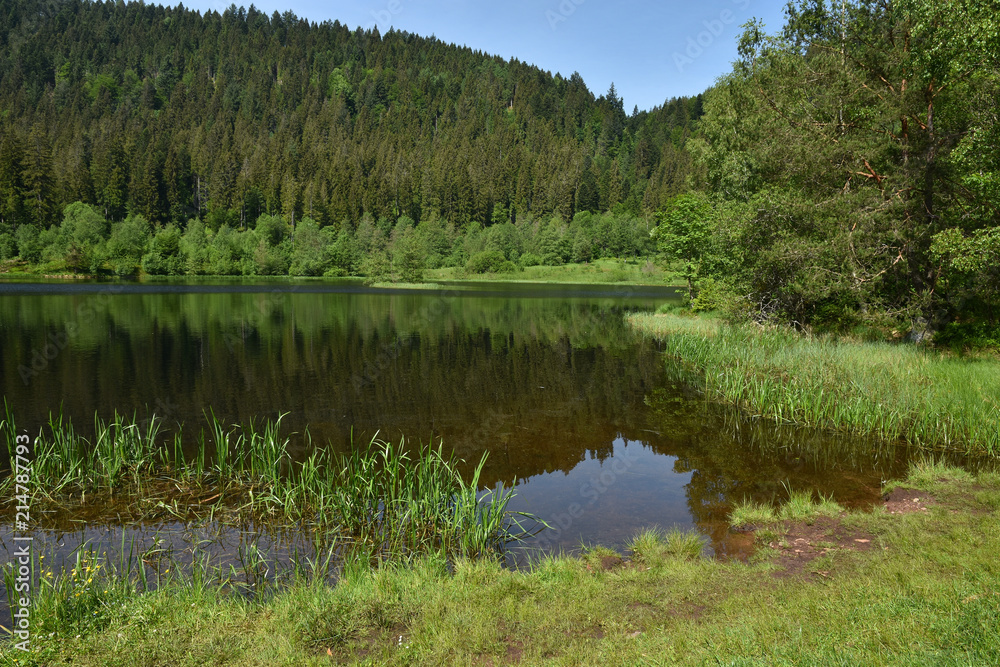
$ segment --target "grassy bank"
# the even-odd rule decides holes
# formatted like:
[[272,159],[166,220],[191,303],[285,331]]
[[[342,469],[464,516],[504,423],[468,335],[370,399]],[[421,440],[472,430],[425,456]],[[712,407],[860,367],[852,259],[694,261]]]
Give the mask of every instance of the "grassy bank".
[[523,282],[585,284],[623,284],[681,286],[685,282],[674,272],[665,270],[646,259],[625,261],[614,259],[600,259],[584,264],[568,264],[556,266],[530,266],[516,271],[504,273],[472,274],[461,268],[451,267],[424,271],[424,278],[429,281],[469,280],[491,282]]
[[[556,266],[541,266],[518,267],[512,272],[476,274],[470,273],[463,267],[450,267],[423,270],[423,282],[416,283],[392,282],[375,279],[372,284],[377,287],[399,288],[404,285],[417,289],[436,289],[438,281],[524,282],[543,283],[652,285],[681,287],[686,283],[677,272],[664,269],[645,258],[637,260],[599,259],[586,263],[573,263]],[[20,277],[36,279],[40,277],[71,279],[94,278],[98,276],[71,272],[63,265],[29,265],[0,262],[0,276],[10,279]],[[321,278],[296,276],[227,276],[214,277],[230,279],[258,279],[264,281],[325,280]],[[150,276],[142,274],[141,279],[148,280],[192,279],[192,276]],[[360,280],[368,280],[363,276],[345,276],[331,279],[356,278]],[[213,276],[196,276],[200,279],[211,279]],[[110,273],[103,277],[113,277]]]
[[791,330],[747,325],[726,325],[713,319],[672,314],[629,314],[628,321],[636,330],[663,340],[666,351],[704,373],[705,393],[712,398],[739,406],[745,413],[783,423],[802,424],[877,436],[889,440],[902,439],[926,449],[945,448],[975,454],[1000,454],[1000,362],[995,358],[957,358],[950,354],[903,344],[860,342],[802,335]]
[[159,590],[140,594],[125,573],[97,560],[83,560],[75,572],[43,574],[47,582],[36,587],[31,654],[18,653],[8,644],[2,649],[7,664],[83,665],[318,664],[648,664],[988,664],[996,661],[1000,633],[1000,476],[983,472],[976,476],[926,463],[892,491],[891,502],[871,513],[849,513],[799,497],[791,510],[773,509],[756,518],[759,552],[750,564],[697,558],[698,541],[682,534],[642,533],[625,555],[597,548],[582,557],[545,558],[529,572],[512,572],[490,562],[458,560],[450,571],[443,559],[432,554],[407,566],[385,565],[375,570],[347,565],[337,586],[314,582],[306,574],[289,588],[253,602],[203,578],[169,581]]

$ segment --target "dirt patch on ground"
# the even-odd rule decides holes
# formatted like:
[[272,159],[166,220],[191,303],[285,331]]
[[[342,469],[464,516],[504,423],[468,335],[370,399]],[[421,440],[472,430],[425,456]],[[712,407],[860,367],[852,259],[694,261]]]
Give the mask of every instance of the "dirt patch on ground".
[[521,662],[524,651],[524,645],[522,641],[509,638],[505,638],[506,645],[506,651],[505,660],[506,664],[515,664]]
[[667,614],[674,618],[696,621],[701,619],[707,610],[706,606],[689,602],[684,602],[677,605],[673,605],[667,610]]
[[923,511],[927,511],[927,508],[935,503],[933,496],[926,492],[901,487],[897,487],[891,492],[883,497],[886,510],[889,514],[904,514]]
[[834,551],[864,551],[870,549],[875,537],[867,532],[845,527],[838,518],[821,517],[810,523],[791,521],[787,521],[781,524],[782,536],[772,541],[769,546],[777,552],[776,562],[781,567],[773,573],[776,578],[785,578],[809,575],[824,577],[829,576],[829,572],[815,567],[813,563],[818,558]]
[[402,648],[409,644],[410,636],[407,625],[400,623],[396,623],[387,629],[378,630],[374,629],[338,648],[327,648],[326,653],[335,663],[340,664],[347,662],[363,661],[380,653],[383,646],[388,645],[389,649]]
[[609,555],[601,558],[600,564],[602,569],[606,571],[611,570],[623,564],[623,560],[621,557]]

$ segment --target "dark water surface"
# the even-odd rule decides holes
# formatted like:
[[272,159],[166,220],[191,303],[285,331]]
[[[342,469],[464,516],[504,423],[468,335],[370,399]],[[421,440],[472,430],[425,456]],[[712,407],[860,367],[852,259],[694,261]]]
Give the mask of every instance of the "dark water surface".
[[[785,497],[786,487],[815,489],[851,506],[875,502],[882,480],[902,474],[907,464],[905,452],[820,433],[756,423],[703,400],[680,364],[666,362],[655,342],[638,337],[622,322],[625,311],[653,309],[678,297],[671,289],[597,286],[459,284],[440,290],[376,290],[351,282],[172,282],[156,283],[0,283],[0,386],[19,426],[35,431],[58,409],[84,432],[97,414],[156,414],[189,433],[201,427],[209,407],[224,421],[243,423],[282,414],[297,454],[305,450],[302,435],[307,426],[314,442],[341,449],[375,435],[421,441],[440,439],[461,458],[473,462],[489,451],[485,483],[518,481],[512,509],[531,511],[554,526],[535,538],[534,545],[565,550],[596,543],[620,547],[643,526],[697,528],[716,555],[738,554],[746,545],[725,529],[730,504],[749,497],[764,500]],[[83,539],[157,534],[157,530],[183,534],[184,526],[81,525],[50,517],[37,536],[67,551]],[[9,512],[0,534],[0,548],[12,549]]]

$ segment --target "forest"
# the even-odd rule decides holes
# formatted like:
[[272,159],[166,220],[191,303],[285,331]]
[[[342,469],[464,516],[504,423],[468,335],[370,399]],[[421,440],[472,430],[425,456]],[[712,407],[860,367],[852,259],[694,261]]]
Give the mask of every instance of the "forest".
[[702,308],[724,310],[734,317],[845,330],[934,329],[940,338],[998,344],[1000,268],[1000,21],[990,3],[920,0],[789,3],[786,24],[776,33],[753,21],[744,26],[737,63],[703,94],[628,114],[614,87],[595,97],[576,72],[570,78],[407,32],[367,30],[233,6],[220,14],[152,5],[74,0],[13,0],[0,22],[0,254],[7,271],[26,265],[96,274],[281,275],[361,275],[415,282],[426,267],[459,266],[473,273],[506,273],[531,265],[645,256],[682,273]]

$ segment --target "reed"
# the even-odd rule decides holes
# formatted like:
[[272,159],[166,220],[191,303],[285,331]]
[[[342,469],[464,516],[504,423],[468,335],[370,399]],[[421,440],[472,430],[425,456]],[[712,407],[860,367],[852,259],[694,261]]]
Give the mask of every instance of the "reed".
[[[282,414],[276,420],[242,426],[225,424],[211,411],[206,413],[207,427],[198,433],[195,454],[186,458],[181,428],[166,438],[157,419],[139,423],[116,414],[110,422],[95,419],[93,438],[83,438],[61,414],[53,415],[35,440],[32,487],[50,503],[70,506],[71,498],[110,494],[141,499],[152,479],[171,479],[181,498],[196,498],[186,511],[177,499],[156,505],[179,517],[213,515],[221,509],[238,518],[277,519],[345,540],[358,549],[379,559],[406,557],[437,550],[451,557],[500,558],[506,545],[527,535],[522,523],[533,519],[529,515],[511,512],[506,508],[515,491],[502,486],[481,492],[479,481],[487,456],[481,458],[469,482],[462,479],[455,456],[445,456],[442,443],[409,449],[403,439],[395,443],[374,438],[339,455],[328,448],[314,449],[302,462],[292,462],[288,450],[290,439],[281,433]],[[0,425],[9,453],[14,450],[15,421],[8,408]],[[5,489],[12,481],[9,474],[2,483]]]
[[662,340],[667,353],[702,374],[705,395],[737,406],[748,416],[784,424],[808,425],[856,434],[867,434],[889,441],[902,441],[927,450],[952,450],[964,453],[995,455],[1000,452],[1000,364],[995,358],[966,359],[905,344],[861,342],[809,335],[785,329],[748,324],[736,325],[673,314],[634,314],[627,317],[633,328]]

